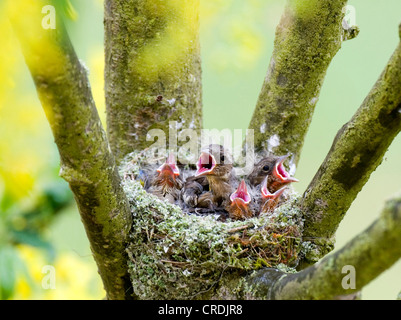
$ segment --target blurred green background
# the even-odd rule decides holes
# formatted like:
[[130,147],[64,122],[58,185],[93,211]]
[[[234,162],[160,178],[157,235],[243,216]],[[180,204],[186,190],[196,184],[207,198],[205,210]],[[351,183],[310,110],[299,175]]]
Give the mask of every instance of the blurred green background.
[[[0,299],[101,299],[104,293],[77,210],[67,184],[58,175],[59,161],[53,138],[16,40],[4,14],[0,13],[0,182]],[[210,129],[215,128],[246,129],[248,124],[266,73],[273,47],[275,28],[283,11],[285,0],[201,0],[201,35],[203,75],[204,127]],[[306,188],[325,157],[338,130],[355,112],[379,76],[399,41],[398,26],[401,21],[401,3],[397,0],[378,1],[370,0],[352,0],[348,3],[355,7],[356,23],[362,30],[356,39],[345,42],[329,68],[303,151],[296,176],[301,181],[293,187],[301,193]],[[372,175],[370,180],[358,196],[338,230],[336,250],[371,224],[381,211],[385,200],[401,190],[401,138],[397,137],[388,151],[382,164]],[[62,7],[69,19],[67,27],[79,57],[90,70],[90,79],[96,103],[103,122],[105,123],[103,86],[103,0],[71,0],[71,5]],[[367,286],[362,293],[363,299],[395,299],[401,288],[401,261]],[[42,271],[44,265],[53,265],[56,271],[56,289],[43,289],[42,282],[45,275]]]

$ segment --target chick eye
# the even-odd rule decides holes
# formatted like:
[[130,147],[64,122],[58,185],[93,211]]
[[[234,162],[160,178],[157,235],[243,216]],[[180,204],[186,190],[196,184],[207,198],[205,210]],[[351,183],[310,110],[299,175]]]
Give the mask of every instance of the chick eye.
[[261,169],[264,169],[262,170],[266,172],[269,171],[269,169],[270,169],[268,165],[266,165]]
[[223,162],[224,162],[225,158],[224,155],[221,155],[220,157],[220,161]]

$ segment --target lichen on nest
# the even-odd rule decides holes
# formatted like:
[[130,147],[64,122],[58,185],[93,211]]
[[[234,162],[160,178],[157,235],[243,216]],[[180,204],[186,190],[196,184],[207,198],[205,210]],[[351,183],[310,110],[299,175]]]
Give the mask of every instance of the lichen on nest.
[[198,215],[185,213],[177,206],[159,200],[145,191],[139,182],[131,178],[139,171],[134,161],[126,160],[120,168],[120,173],[123,177],[123,186],[128,198],[133,216],[133,224],[127,251],[130,259],[129,266],[133,287],[136,294],[143,299],[192,299],[201,298],[206,294],[218,289],[225,277],[235,274],[241,276],[264,267],[296,267],[302,248],[302,215],[296,203],[300,196],[294,194],[287,202],[276,209],[274,213],[241,221],[230,220],[220,221],[218,215]]

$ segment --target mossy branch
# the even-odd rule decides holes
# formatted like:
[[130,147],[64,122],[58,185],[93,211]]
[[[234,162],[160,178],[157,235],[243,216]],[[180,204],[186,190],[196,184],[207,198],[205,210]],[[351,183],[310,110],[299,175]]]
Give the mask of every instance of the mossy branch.
[[[352,240],[340,250],[326,257],[314,265],[307,268],[300,272],[291,274],[284,273],[274,269],[267,269],[255,272],[250,278],[247,283],[252,289],[257,298],[268,299],[331,299],[356,293],[378,276],[393,265],[401,256],[401,195],[387,202],[381,216],[368,228]],[[355,276],[355,287],[350,280],[346,276]]]
[[127,270],[127,257],[124,250],[132,219],[127,200],[120,183],[120,178],[93,100],[87,77],[87,72],[76,56],[60,17],[56,16],[57,25],[55,29],[43,29],[41,23],[43,16],[41,9],[49,2],[21,0],[10,2],[10,17],[14,28],[19,39],[26,62],[36,86],[37,92],[49,122],[59,151],[61,162],[60,175],[68,182],[76,200],[97,266],[109,299],[130,299],[132,291]]
[[202,104],[200,47],[199,42],[199,0],[168,1],[144,0],[105,0],[105,86],[108,134],[111,147],[118,162],[127,154],[135,150],[143,150],[154,142],[146,140],[150,129],[163,129],[168,142],[169,121],[177,121],[179,127],[193,129],[202,129]]
[[322,245],[322,257],[327,251],[324,246],[333,236],[345,214],[357,195],[369,178],[372,172],[380,165],[387,150],[394,139],[401,129],[401,43],[395,51],[382,74],[365,100],[352,119],[340,129],[326,158],[304,194],[302,206],[305,216],[305,223],[304,236]]
[[[291,154],[290,164],[295,169],[299,159],[305,136],[307,132],[328,66],[346,38],[343,25],[344,11],[347,0],[309,0],[305,1],[297,0],[288,0],[285,11],[277,28],[273,54],[270,64],[249,128],[255,131],[255,150],[272,152],[276,154]],[[354,29],[354,36],[358,33]]]

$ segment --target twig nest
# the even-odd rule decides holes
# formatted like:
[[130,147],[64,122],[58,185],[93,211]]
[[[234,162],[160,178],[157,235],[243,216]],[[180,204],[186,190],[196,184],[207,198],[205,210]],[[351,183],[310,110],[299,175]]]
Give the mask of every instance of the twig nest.
[[302,232],[302,215],[296,204],[298,196],[292,195],[289,201],[276,209],[271,215],[252,218],[242,221],[227,220],[223,222],[215,214],[203,215],[189,214],[184,212],[177,206],[161,201],[144,191],[140,183],[132,179],[127,172],[138,170],[129,162],[122,164],[120,172],[123,177],[123,186],[129,200],[133,216],[133,223],[130,242],[127,249],[130,260],[129,269],[135,293],[143,299],[196,299],[219,288],[225,277],[234,275],[241,276],[264,267],[296,266],[302,246],[301,238]]

